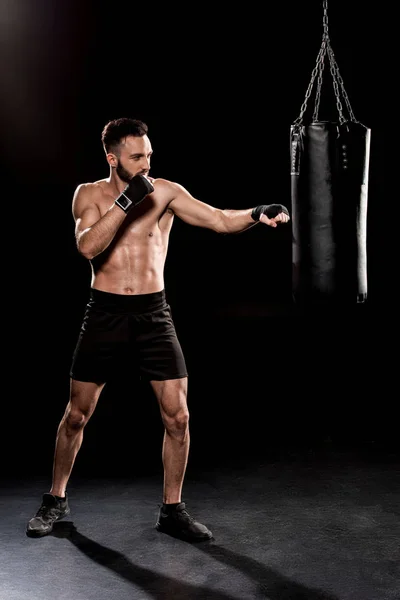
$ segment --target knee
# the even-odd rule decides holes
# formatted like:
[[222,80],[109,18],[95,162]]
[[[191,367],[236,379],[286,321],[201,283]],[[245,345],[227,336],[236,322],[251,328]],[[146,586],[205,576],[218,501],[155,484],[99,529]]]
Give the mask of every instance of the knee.
[[86,424],[88,420],[87,416],[84,412],[77,408],[73,408],[69,407],[66,412],[65,418],[65,422],[67,433],[71,435],[78,432],[83,429]]
[[186,437],[189,426],[189,413],[187,409],[182,409],[172,416],[164,416],[164,422],[165,426],[169,435],[178,439],[183,439]]

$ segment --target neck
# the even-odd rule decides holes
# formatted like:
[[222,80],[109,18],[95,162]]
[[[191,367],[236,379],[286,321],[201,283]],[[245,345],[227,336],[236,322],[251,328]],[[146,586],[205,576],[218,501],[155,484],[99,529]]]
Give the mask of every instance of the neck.
[[108,179],[107,179],[110,184],[115,191],[119,194],[124,190],[127,184],[126,182],[121,180],[119,176],[116,173],[115,169],[114,169],[110,167],[110,171]]

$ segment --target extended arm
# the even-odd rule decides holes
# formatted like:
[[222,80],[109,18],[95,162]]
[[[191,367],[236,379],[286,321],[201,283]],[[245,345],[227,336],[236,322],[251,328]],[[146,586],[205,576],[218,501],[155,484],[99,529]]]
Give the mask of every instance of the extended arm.
[[182,186],[176,183],[170,183],[173,197],[169,204],[169,208],[180,218],[187,223],[196,226],[211,229],[219,233],[237,233],[246,230],[253,226],[258,222],[262,222],[268,225],[275,227],[278,222],[287,222],[289,219],[289,214],[286,208],[279,204],[259,206],[241,210],[223,209],[218,209],[195,198]]

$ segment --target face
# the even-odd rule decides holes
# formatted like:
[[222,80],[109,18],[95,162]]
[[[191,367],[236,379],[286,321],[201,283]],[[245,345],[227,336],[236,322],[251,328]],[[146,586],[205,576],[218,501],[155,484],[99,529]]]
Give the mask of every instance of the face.
[[152,147],[149,139],[147,135],[140,137],[128,136],[121,142],[119,156],[111,153],[107,154],[107,159],[111,167],[115,169],[118,176],[124,182],[128,183],[132,177],[138,174],[148,175],[150,168],[150,161],[152,153]]

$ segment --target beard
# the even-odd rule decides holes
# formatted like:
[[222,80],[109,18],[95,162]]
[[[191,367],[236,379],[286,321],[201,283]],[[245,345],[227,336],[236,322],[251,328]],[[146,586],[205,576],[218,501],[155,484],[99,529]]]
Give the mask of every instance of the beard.
[[120,179],[126,183],[129,183],[133,176],[130,172],[125,169],[121,163],[119,159],[116,168],[116,172]]

